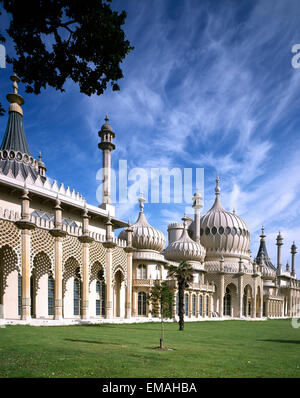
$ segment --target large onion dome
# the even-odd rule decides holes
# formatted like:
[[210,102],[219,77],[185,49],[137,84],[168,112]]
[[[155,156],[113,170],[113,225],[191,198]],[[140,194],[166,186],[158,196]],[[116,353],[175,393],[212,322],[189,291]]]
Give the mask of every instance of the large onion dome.
[[200,226],[200,238],[201,244],[206,248],[206,261],[215,260],[219,260],[222,255],[231,262],[237,262],[240,257],[243,259],[249,260],[250,258],[249,254],[250,234],[247,226],[245,222],[233,212],[226,211],[222,206],[219,198],[220,194],[219,179],[217,177],[216,182],[215,194],[216,196],[215,201],[211,209],[201,217]]
[[[145,200],[142,196],[138,199],[140,203],[140,210],[138,218],[135,224],[131,225],[132,231],[132,246],[137,249],[142,250],[151,250],[161,252],[165,246],[166,240],[164,234],[159,230],[151,226],[148,222],[146,218],[143,209]],[[127,240],[127,234],[124,229],[119,235],[119,239]]]
[[194,261],[202,263],[205,257],[205,248],[200,244],[191,239],[186,228],[186,222],[187,218],[185,216],[182,220],[184,221],[184,228],[181,236],[177,241],[171,242],[164,252],[165,257],[167,260],[179,262],[184,261]]

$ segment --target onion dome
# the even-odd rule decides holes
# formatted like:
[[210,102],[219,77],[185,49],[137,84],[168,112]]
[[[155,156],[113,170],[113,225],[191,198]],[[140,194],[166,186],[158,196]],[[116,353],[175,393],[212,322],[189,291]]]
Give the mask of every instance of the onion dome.
[[102,126],[101,129],[102,132],[106,131],[113,132],[111,125],[109,123],[108,113],[107,115],[106,113],[105,122]]
[[[140,210],[138,218],[135,224],[131,225],[132,233],[132,246],[139,250],[151,250],[161,252],[165,246],[166,240],[164,234],[160,231],[149,224],[145,216],[143,209],[145,200],[141,195],[138,199],[140,203]],[[119,239],[126,240],[127,242],[127,234],[124,229],[119,235]]]
[[188,233],[186,226],[187,217],[183,217],[182,219],[184,222],[184,227],[181,236],[177,241],[171,242],[165,251],[164,255],[167,260],[180,262],[183,261],[194,261],[202,263],[205,257],[205,248],[200,244],[191,239]]
[[200,238],[201,244],[206,248],[206,261],[213,260],[218,260],[223,255],[226,261],[229,257],[231,262],[236,263],[240,257],[249,261],[249,254],[250,234],[246,223],[234,213],[225,210],[222,206],[219,198],[220,194],[219,178],[217,177],[216,181],[215,194],[216,196],[215,201],[211,209],[201,217],[200,224]]

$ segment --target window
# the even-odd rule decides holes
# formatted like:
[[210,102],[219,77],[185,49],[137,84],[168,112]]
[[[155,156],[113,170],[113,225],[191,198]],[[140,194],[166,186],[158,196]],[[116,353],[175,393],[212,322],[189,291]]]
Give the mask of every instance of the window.
[[206,300],[206,316],[210,315],[209,314],[209,298],[207,295]]
[[227,316],[231,316],[231,296],[230,291],[227,287],[226,290],[226,292],[224,298],[224,315]]
[[101,269],[98,273],[98,278],[96,282],[96,315],[100,316],[105,316],[105,288],[106,290],[104,279],[103,272]]
[[49,274],[48,281],[48,315],[54,315],[54,280],[52,276],[50,275]]
[[144,292],[139,292],[138,295],[138,315],[146,315],[146,293]]
[[31,305],[31,315],[33,318],[34,314],[34,279],[32,275],[30,278],[30,289]]
[[161,279],[161,266],[157,265],[156,266],[156,279]]
[[146,265],[142,264],[138,266],[138,279],[147,279],[147,269]]
[[201,294],[199,301],[199,315],[202,316],[203,316],[203,297]]
[[192,297],[192,312],[193,316],[196,316],[196,297],[194,294]]
[[205,233],[207,235],[210,233],[210,229],[207,227],[206,226]]
[[225,232],[226,235],[229,235],[231,232],[231,228],[230,227],[226,227]]
[[214,236],[217,232],[217,229],[218,228],[214,227],[212,229],[212,233]]
[[188,316],[188,309],[189,299],[188,295],[185,295],[185,315]]
[[80,280],[77,278],[75,278],[74,281],[74,315],[80,315],[80,295],[81,291],[80,286]]
[[224,228],[222,226],[220,227],[219,228],[219,234],[221,234],[221,236],[224,232]]
[[22,279],[21,275],[18,275],[18,315],[21,316],[22,312]]

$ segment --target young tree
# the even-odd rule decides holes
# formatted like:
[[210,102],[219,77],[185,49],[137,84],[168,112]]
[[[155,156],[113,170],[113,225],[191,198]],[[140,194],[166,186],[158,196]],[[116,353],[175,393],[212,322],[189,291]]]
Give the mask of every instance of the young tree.
[[[7,62],[13,64],[14,71],[26,85],[26,92],[38,94],[47,84],[61,91],[68,77],[78,84],[82,93],[89,95],[96,93],[98,95],[102,94],[110,81],[113,90],[119,90],[119,85],[115,82],[124,76],[119,65],[125,57],[133,48],[125,38],[125,34],[121,27],[124,23],[126,18],[126,11],[113,11],[110,7],[111,0],[32,0],[28,1],[20,0],[0,0],[0,4],[11,18],[9,27],[6,32],[14,42],[16,57],[7,57]],[[0,42],[5,42],[4,32],[0,33]]]
[[193,268],[186,261],[182,261],[179,266],[169,265],[168,276],[170,277],[174,277],[177,279],[178,287],[179,309],[179,330],[182,331],[184,330],[184,292],[186,288],[188,288],[193,279]]
[[148,303],[152,304],[152,308],[151,313],[157,316],[160,314],[161,322],[161,333],[160,344],[159,348],[164,350],[164,319],[172,318],[173,294],[166,282],[162,282],[161,284],[157,284],[152,288],[148,297]]

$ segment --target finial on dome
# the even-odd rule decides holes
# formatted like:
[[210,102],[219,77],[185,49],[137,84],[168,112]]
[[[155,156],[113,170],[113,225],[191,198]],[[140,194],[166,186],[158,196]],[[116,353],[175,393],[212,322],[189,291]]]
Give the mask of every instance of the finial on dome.
[[13,93],[7,94],[6,99],[10,102],[9,111],[10,112],[14,111],[19,113],[23,116],[23,112],[21,107],[25,102],[23,98],[19,93],[18,95],[18,83],[21,79],[16,75],[15,71],[10,77],[10,79],[13,83]]
[[261,233],[260,237],[262,242],[266,241],[265,240],[266,235],[264,233],[264,226],[262,226],[261,229]]
[[108,124],[109,120],[108,113],[106,113],[105,119],[104,119],[107,124]]
[[188,216],[187,218],[186,213],[184,213],[184,217],[182,218],[184,229],[185,231],[187,228],[187,224]]
[[141,192],[139,197],[138,200],[140,203],[140,212],[143,212],[144,204],[145,200],[146,201],[143,196],[143,193]]
[[235,210],[234,207],[232,212],[235,216]]
[[221,190],[219,184],[220,180],[218,174],[216,178],[216,182],[215,193],[217,197],[219,195]]

